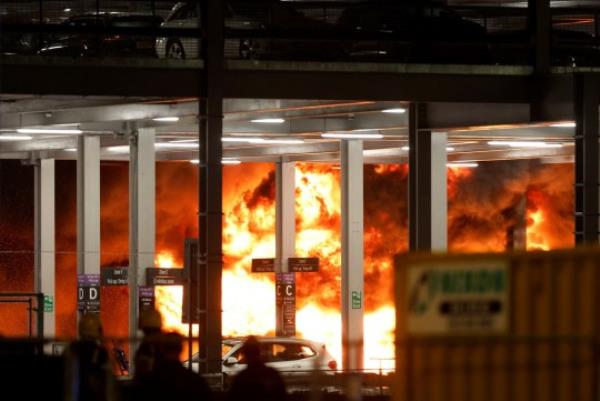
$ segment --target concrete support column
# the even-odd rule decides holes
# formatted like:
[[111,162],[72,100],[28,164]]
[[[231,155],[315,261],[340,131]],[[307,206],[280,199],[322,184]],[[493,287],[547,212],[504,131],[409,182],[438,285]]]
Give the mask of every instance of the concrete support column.
[[433,133],[429,130],[420,128],[424,126],[426,109],[424,104],[411,104],[409,108],[409,245],[410,251],[446,251],[447,245],[447,135],[443,133]]
[[448,206],[447,195],[447,134],[443,132],[435,132],[430,136],[431,146],[431,159],[430,163],[431,183],[431,250],[436,251],[443,252],[447,251],[448,244],[447,237]]
[[144,285],[145,268],[154,266],[155,244],[155,151],[154,145],[155,139],[155,131],[152,127],[139,130],[130,136],[129,187],[129,245],[130,249],[128,277],[129,285],[129,332],[131,337],[136,337],[138,328],[138,286]]
[[576,121],[575,142],[575,238],[577,244],[598,244],[599,225],[600,200],[599,188],[600,176],[599,111],[598,107],[600,100],[595,90],[596,77],[586,74],[575,75],[574,102],[575,108],[574,112]]
[[344,370],[358,370],[363,368],[363,357],[364,275],[363,256],[364,238],[363,203],[363,143],[359,140],[342,140],[341,145],[341,168],[342,194],[341,217],[342,233],[341,237],[342,259],[342,343],[343,347],[342,366]]
[[81,136],[78,141],[77,158],[77,270],[79,274],[100,274],[100,138],[92,136]]
[[[276,164],[276,269],[276,273],[288,272],[288,258],[295,256],[295,163],[282,161]],[[276,310],[276,335],[280,336],[283,335],[283,309],[281,305],[277,305]]]
[[55,299],[55,163],[54,159],[42,159],[35,165],[34,180],[34,211],[35,219],[34,223],[35,241],[35,269],[34,280],[35,292],[43,293],[48,303],[52,305],[51,311],[44,311],[43,335],[47,338],[55,337],[55,314],[56,308]]

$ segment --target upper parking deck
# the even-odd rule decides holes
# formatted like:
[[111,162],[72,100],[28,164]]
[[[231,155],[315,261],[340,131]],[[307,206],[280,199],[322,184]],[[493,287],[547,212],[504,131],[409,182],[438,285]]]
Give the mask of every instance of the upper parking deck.
[[[485,77],[500,76],[515,82],[539,69],[540,49],[548,72],[557,73],[600,70],[600,3],[588,2],[572,7],[548,8],[550,25],[547,29],[535,29],[536,13],[519,3],[510,7],[473,5],[391,1],[315,2],[245,1],[233,0],[224,3],[223,20],[217,23],[222,33],[215,41],[222,52],[225,96],[245,97],[245,92],[263,91],[267,79],[294,87],[294,77],[303,76],[298,92],[309,82],[311,90],[318,90],[318,80],[329,81],[356,74],[368,73],[374,84],[383,76],[427,85],[427,76],[434,75],[436,80],[457,76]],[[34,1],[3,1],[0,5],[0,91],[10,93],[46,93],[135,95],[197,96],[199,89],[198,71],[210,62],[201,44],[215,39],[204,25],[200,2],[89,0],[66,1],[38,0]],[[280,93],[267,94],[263,97],[282,97]],[[304,98],[313,98],[307,93],[295,93]],[[521,94],[513,85],[516,101]],[[341,82],[337,91],[346,91]]]

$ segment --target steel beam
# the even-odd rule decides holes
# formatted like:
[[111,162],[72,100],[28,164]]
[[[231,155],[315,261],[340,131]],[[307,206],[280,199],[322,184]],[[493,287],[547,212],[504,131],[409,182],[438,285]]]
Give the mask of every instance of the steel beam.
[[364,308],[364,235],[363,202],[364,198],[363,187],[363,145],[361,140],[342,140],[341,145],[341,202],[341,217],[342,233],[341,237],[342,259],[341,295],[342,313],[342,366],[344,370],[356,371],[363,368],[363,354],[364,344],[363,340]]
[[532,62],[536,74],[543,75],[547,74],[550,69],[550,56],[551,34],[550,0],[528,0],[528,19],[527,23],[530,40],[534,45],[531,50],[532,52]]
[[29,141],[24,141],[6,142],[0,143],[0,152],[25,152],[51,150],[61,150],[69,148],[76,148],[78,144],[78,138],[75,136],[63,137],[53,138],[37,139]]
[[[276,266],[276,273],[288,272],[288,258],[295,256],[295,238],[296,234],[295,225],[295,163],[281,160],[276,165]],[[283,306],[277,303],[276,308],[276,335],[281,336],[284,332],[283,327],[284,323]]]
[[78,141],[77,156],[77,270],[79,274],[100,274],[100,138],[93,136],[80,136]]
[[[131,339],[137,337],[139,312],[138,307],[138,288],[145,284],[145,268],[154,266],[155,242],[155,199],[156,195],[155,186],[155,151],[154,147],[155,137],[154,129],[141,128],[130,136],[129,171],[129,265],[128,277],[129,283],[129,331]],[[136,346],[131,346],[130,355],[134,354],[133,350]]]
[[594,244],[598,243],[599,223],[599,182],[600,157],[599,134],[599,97],[596,89],[597,79],[593,76],[585,74],[575,76],[575,113],[576,117],[575,158],[576,171],[575,184],[575,239],[577,244],[587,243]]
[[[431,74],[433,67],[423,69],[419,72],[407,72],[406,68],[386,69],[383,73],[377,65],[369,65],[361,69],[361,63],[349,63],[347,69],[336,71],[337,63],[318,63],[326,67],[315,70],[304,68],[302,63],[293,63],[287,71],[281,64],[262,70],[236,67],[223,71],[223,96],[229,98],[274,99],[388,100],[458,102],[497,102],[526,103],[530,101],[530,69],[522,70],[495,66],[468,74],[463,70],[437,70]],[[27,94],[134,96],[197,97],[203,91],[198,66],[177,66],[164,63],[164,67],[150,66],[125,66],[112,64],[86,65],[81,62],[62,64],[60,59],[52,63],[32,64],[36,59],[14,63],[3,63],[1,67],[3,72],[1,92]],[[248,65],[254,68],[251,61]]]
[[195,102],[170,105],[152,104],[142,103],[105,105],[86,107],[79,107],[67,109],[8,113],[3,113],[0,122],[0,129],[14,129],[22,127],[68,124],[78,124],[92,122],[106,122],[140,120],[151,119],[161,117],[180,117],[197,114],[197,106]]
[[223,130],[224,38],[223,26],[224,4],[221,0],[208,0],[201,3],[201,26],[206,27],[206,35],[201,46],[202,59],[207,61],[201,75],[201,84],[195,88],[200,88],[199,116],[200,120],[199,141],[200,146],[199,181],[200,192],[199,201],[199,271],[205,271],[207,287],[202,293],[206,294],[206,313],[201,314],[204,318],[200,320],[200,336],[201,350],[200,355],[206,362],[199,367],[200,372],[221,373],[221,329],[222,325],[221,282],[223,261],[222,256],[222,134]]
[[[75,63],[65,63],[65,58],[56,59],[51,62],[39,62],[40,56],[32,59],[24,59],[17,63],[8,63],[0,61],[0,68],[3,78],[0,82],[0,93],[64,95],[127,96],[197,97],[199,93],[200,79],[197,66],[182,68],[162,62],[162,67],[136,66],[123,67],[123,58],[118,63],[102,64],[99,59],[94,59],[87,63],[82,59],[77,59]],[[186,60],[186,65],[195,64]]]
[[[34,166],[34,227],[35,237],[34,256],[35,260],[34,281],[35,293],[44,293],[44,305],[38,305],[38,308],[43,308],[44,317],[43,330],[44,337],[51,338],[55,337],[55,321],[56,307],[55,284],[55,161],[51,159],[41,159]],[[51,307],[46,309],[46,301]]]
[[409,110],[409,247],[410,251],[431,250],[431,228],[432,224],[431,217],[431,162],[432,158],[431,151],[431,130],[419,130],[425,120],[426,106],[423,104],[411,103]]

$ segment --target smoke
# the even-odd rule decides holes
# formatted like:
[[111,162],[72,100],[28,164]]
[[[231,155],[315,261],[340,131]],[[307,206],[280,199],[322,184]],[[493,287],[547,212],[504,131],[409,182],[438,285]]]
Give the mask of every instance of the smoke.
[[[504,250],[509,240],[508,233],[520,218],[517,206],[526,198],[528,216],[528,240],[552,248],[573,246],[573,164],[544,165],[537,161],[482,162],[477,169],[450,169],[448,175],[448,220],[450,249],[454,251]],[[297,256],[318,256],[321,261],[321,272],[298,275],[298,308],[313,304],[339,311],[340,293],[340,201],[339,170],[327,164],[299,164],[296,172]],[[407,165],[368,166],[364,168],[365,185],[365,306],[369,312],[392,302],[392,258],[394,254],[406,251],[408,242]],[[249,275],[251,257],[273,257],[275,252],[275,178],[273,164],[250,163],[239,166],[227,166],[224,170],[223,200],[225,217],[223,238],[226,270],[241,269]],[[0,251],[26,250],[26,254],[0,253],[0,291],[28,291],[32,289],[33,245],[33,180],[31,168],[2,161],[0,192],[0,229],[5,235],[0,236]],[[156,192],[157,250],[171,252],[177,264],[182,265],[184,238],[197,236],[198,181],[197,168],[188,162],[157,162]],[[75,335],[76,281],[76,219],[75,162],[57,161],[56,211],[57,215],[57,290],[56,303],[58,336]],[[128,264],[128,192],[127,165],[123,163],[103,164],[101,171],[102,266],[123,266]],[[105,289],[102,300],[104,321],[108,335],[125,335],[127,331],[127,288]],[[16,332],[23,332],[25,325],[17,312],[4,313],[1,306],[0,317]],[[531,215],[541,213],[542,219],[534,220]],[[272,281],[271,275],[263,275],[260,279]]]

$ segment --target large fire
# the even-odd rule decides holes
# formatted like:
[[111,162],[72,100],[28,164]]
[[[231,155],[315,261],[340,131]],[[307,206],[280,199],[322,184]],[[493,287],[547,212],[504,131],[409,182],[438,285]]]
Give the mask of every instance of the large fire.
[[[297,275],[297,294],[298,300],[297,325],[298,335],[325,343],[332,354],[341,361],[340,272],[341,257],[340,240],[340,199],[339,170],[325,164],[298,164],[296,171],[296,255],[301,256],[318,256],[321,261],[321,272]],[[265,165],[253,171],[261,179],[244,186],[239,183],[237,194],[224,198],[225,219],[223,237],[225,268],[223,275],[223,334],[227,336],[255,334],[273,334],[275,325],[274,282],[272,275],[250,273],[251,258],[273,257],[275,244],[274,176],[272,166]],[[451,249],[465,251],[501,251],[507,248],[507,233],[517,217],[509,212],[523,196],[527,196],[527,246],[531,249],[548,249],[561,246],[561,241],[551,244],[544,242],[553,228],[544,222],[544,212],[553,198],[568,196],[570,190],[559,186],[561,191],[539,191],[551,187],[549,169],[562,176],[571,173],[571,166],[542,166],[520,163],[511,174],[507,174],[501,187],[485,183],[482,192],[481,178],[498,170],[498,165],[477,170],[463,169],[449,169],[449,224]],[[365,167],[365,183],[371,189],[365,192],[365,353],[364,366],[369,369],[393,369],[393,332],[395,325],[392,286],[392,256],[407,249],[407,165],[387,165]],[[181,289],[163,288],[158,290],[158,306],[165,318],[168,328],[187,333],[187,326],[181,323]],[[168,268],[175,264],[173,253],[162,251],[157,255],[157,264]],[[562,246],[571,245],[568,237],[562,239]],[[516,178],[516,174],[525,175],[526,180]],[[481,204],[482,200],[490,203],[486,206]]]
[[[527,245],[528,249],[551,249],[573,246],[573,164],[545,165],[535,161],[482,162],[477,169],[450,169],[448,176],[448,226],[449,248],[453,251],[502,251],[508,247],[510,231],[523,216],[518,216],[518,204],[526,199]],[[272,334],[275,326],[274,284],[272,274],[250,274],[250,262],[253,257],[273,257],[275,252],[274,168],[272,164],[250,163],[239,166],[227,166],[224,170],[223,202],[225,215],[223,237],[224,260],[223,285],[223,335]],[[321,272],[297,275],[297,326],[299,335],[325,343],[336,359],[341,360],[340,321],[340,202],[339,171],[331,164],[299,164],[296,173],[296,252],[298,256],[319,256],[322,265]],[[365,169],[365,366],[370,368],[393,367],[393,335],[394,323],[392,256],[407,250],[408,237],[407,220],[407,165],[367,165]],[[197,236],[198,173],[196,167],[188,163],[157,163],[157,266],[182,267],[184,238]],[[73,336],[75,332],[75,165],[71,162],[59,162],[56,169],[62,184],[58,189],[61,202],[57,204],[57,222],[62,229],[57,234],[57,278],[57,328],[59,336]],[[102,266],[127,266],[127,165],[114,164],[102,166]],[[127,336],[127,289],[103,289],[102,314],[108,336]],[[167,328],[187,333],[187,326],[181,324],[181,287],[157,288],[158,306],[164,317]],[[0,288],[13,289],[8,283],[15,282],[3,267],[0,271]]]

